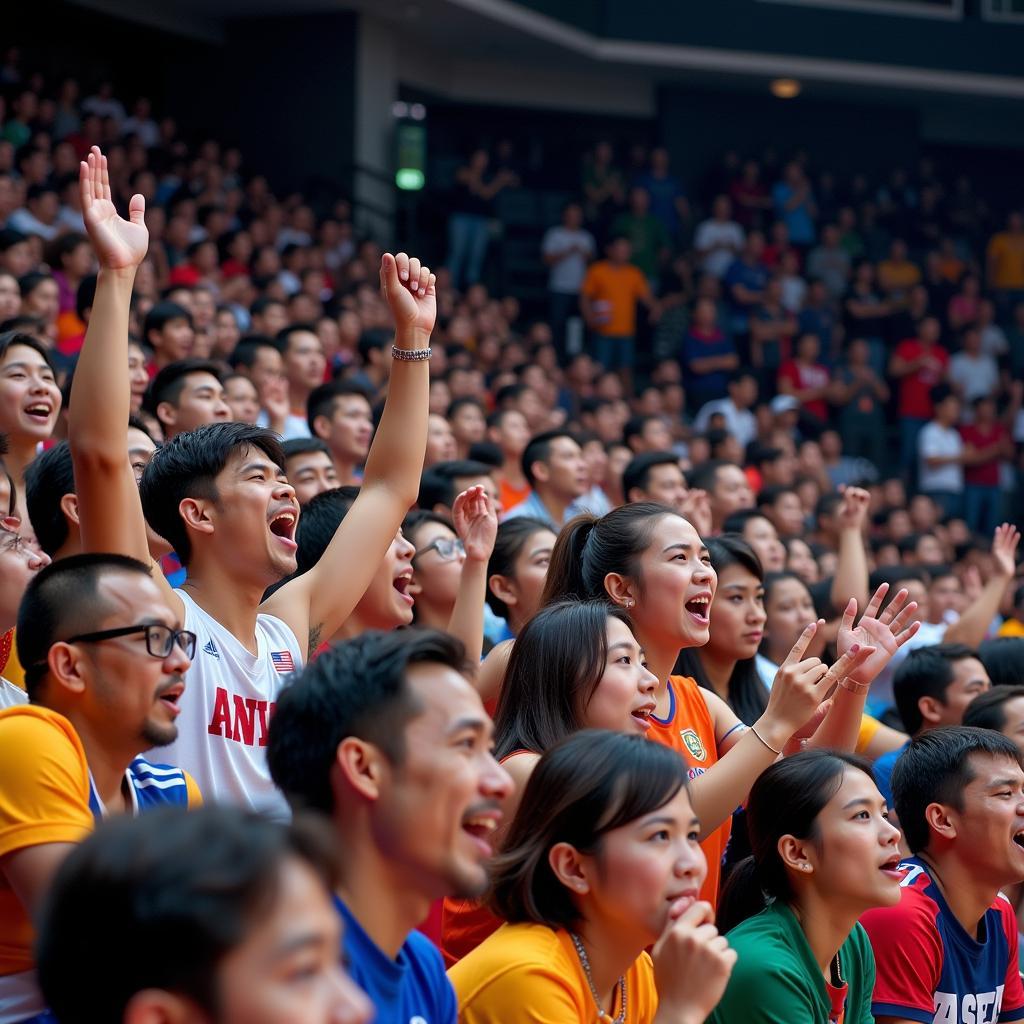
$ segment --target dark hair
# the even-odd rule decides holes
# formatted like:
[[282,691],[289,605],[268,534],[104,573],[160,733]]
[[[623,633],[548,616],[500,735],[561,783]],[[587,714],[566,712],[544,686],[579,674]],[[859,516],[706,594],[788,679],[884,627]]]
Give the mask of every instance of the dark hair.
[[461,408],[469,406],[473,407],[479,410],[482,415],[486,416],[486,409],[484,403],[475,397],[463,395],[451,401],[446,411],[445,417],[450,420]]
[[250,334],[239,339],[227,360],[229,366],[234,370],[241,366],[251,370],[256,362],[258,352],[262,349],[268,349],[278,353],[279,349],[268,336],[260,334]]
[[926,808],[933,803],[945,804],[959,810],[963,810],[963,791],[975,778],[970,761],[971,754],[1004,758],[1022,765],[1021,754],[1014,743],[1000,733],[988,729],[960,726],[952,726],[929,730],[914,738],[895,762],[891,778],[894,805],[907,845],[914,855],[928,848],[930,829],[925,816]]
[[321,453],[329,455],[329,450],[324,441],[317,437],[298,437],[282,441],[282,450],[285,460],[301,455],[316,453]]
[[945,705],[947,690],[954,680],[953,662],[969,658],[977,658],[977,652],[963,644],[945,644],[917,648],[910,651],[897,668],[893,677],[893,697],[906,731],[912,736],[919,732],[923,725],[923,717],[919,708],[919,700],[924,697],[931,697]]
[[192,318],[190,312],[180,304],[169,301],[162,301],[155,304],[146,315],[143,326],[143,337],[150,345],[150,331],[161,331],[171,320],[184,319],[192,326]]
[[179,512],[180,501],[188,497],[218,501],[215,479],[236,452],[255,447],[283,471],[284,459],[279,440],[272,431],[238,422],[224,422],[206,425],[177,435],[155,452],[142,475],[140,493],[145,518],[155,531],[169,542],[184,566],[188,566],[192,552],[191,539]]
[[331,776],[338,746],[346,737],[355,736],[377,746],[392,764],[400,764],[404,756],[404,731],[407,723],[423,709],[405,679],[410,665],[429,663],[443,665],[462,673],[466,672],[465,653],[460,641],[437,630],[410,629],[399,631],[371,630],[334,646],[306,666],[298,677],[281,692],[269,730],[267,756],[272,781],[283,791],[293,809],[307,808],[330,814],[335,808]]
[[691,468],[688,477],[689,484],[693,488],[707,491],[710,495],[715,488],[718,471],[722,468],[737,465],[726,460],[716,459],[709,459]]
[[800,839],[818,840],[817,818],[842,785],[844,774],[852,768],[861,771],[874,781],[870,763],[859,756],[839,751],[808,750],[771,764],[752,784],[746,808],[746,820],[752,854],[737,864],[725,884],[718,906],[717,926],[724,933],[764,909],[766,897],[786,903],[792,901],[794,894],[786,868],[778,851],[779,840],[788,834]]
[[307,333],[316,335],[316,329],[315,325],[309,323],[301,322],[299,323],[292,323],[278,331],[274,339],[275,345],[283,356],[286,354],[290,345],[292,336],[297,333]]
[[42,271],[32,271],[23,275],[18,281],[19,289],[23,298],[28,295],[33,291],[41,284],[56,281],[50,273]]
[[37,338],[31,335],[14,330],[10,330],[0,333],[0,364],[6,359],[9,349],[15,346],[21,346],[29,348],[34,351],[42,357],[52,372],[56,375],[56,368],[52,354]]
[[[538,518],[527,516],[508,518],[499,525],[494,547],[488,562],[487,573],[488,582],[493,576],[513,576],[515,568],[515,564],[531,537],[540,532],[555,533],[551,526]],[[486,601],[491,610],[499,617],[507,619],[509,615],[509,610],[506,604],[487,587]]]
[[682,473],[678,456],[671,452],[663,451],[656,452],[645,452],[635,456],[627,465],[622,475],[622,492],[628,502],[630,492],[633,488],[643,491],[647,490],[652,470],[657,466],[664,465],[674,465]]
[[458,493],[455,483],[456,479],[491,475],[492,467],[484,463],[472,460],[448,460],[434,464],[423,472],[416,504],[423,510],[432,510],[438,503],[451,508]]
[[369,361],[370,354],[375,351],[380,351],[392,343],[393,331],[378,328],[368,328],[361,333],[357,343],[357,349],[361,361],[365,364]]
[[568,735],[582,729],[584,713],[604,673],[608,654],[607,633],[609,617],[630,624],[624,611],[604,601],[566,600],[543,608],[526,624],[513,646],[504,677],[495,717],[495,756],[500,759],[522,749],[540,754]]
[[156,418],[159,404],[165,402],[176,406],[185,387],[187,378],[192,375],[202,373],[209,374],[221,383],[221,365],[215,361],[196,358],[188,358],[167,363],[155,376],[145,394],[144,409]]
[[[132,996],[145,989],[161,989],[184,996],[215,1017],[219,1002],[218,973],[222,961],[274,909],[281,896],[282,869],[287,861],[296,857],[317,873],[327,890],[333,887],[337,874],[330,836],[323,824],[305,820],[284,828],[246,811],[222,806],[189,810],[171,806],[140,817],[117,816],[103,823],[69,853],[57,872],[43,907],[35,952],[40,984],[49,1008],[67,1024],[121,1021]],[[109,946],[102,936],[122,940],[116,972],[108,970]]]
[[978,649],[978,657],[984,666],[993,687],[1017,686],[1024,684],[1024,637],[998,637],[981,643]]
[[641,414],[630,417],[623,428],[623,441],[628,445],[633,438],[643,436],[643,432],[647,424],[652,421],[660,421],[664,418],[656,414]]
[[496,914],[510,923],[537,922],[554,928],[573,926],[581,916],[570,894],[554,874],[547,853],[557,843],[566,842],[585,854],[599,853],[604,835],[664,806],[688,784],[686,764],[673,750],[640,737],[599,730],[583,730],[569,736],[544,753],[529,778],[517,813],[510,825],[503,851],[492,861],[489,905]]
[[90,553],[70,556],[51,563],[38,572],[29,583],[19,605],[16,636],[18,658],[25,670],[26,690],[31,701],[37,702],[40,686],[48,671],[47,658],[53,644],[77,634],[92,632],[110,612],[110,607],[99,597],[99,584],[107,574],[124,573],[151,576],[150,567],[136,559],[121,555],[101,553]]
[[723,533],[742,535],[748,523],[753,520],[759,519],[771,522],[761,508],[743,508],[732,513],[723,521]]
[[297,564],[296,575],[301,575],[315,566],[325,552],[341,523],[359,495],[359,486],[343,486],[317,494],[303,506],[295,537],[298,548],[296,554]]
[[640,580],[640,558],[651,542],[654,529],[660,517],[679,514],[664,505],[653,502],[636,502],[621,506],[599,518],[589,514],[580,514],[562,527],[553,550],[542,600],[543,606],[565,598],[591,599],[598,598],[607,600],[604,579],[612,571]]
[[1024,697],[1024,685],[994,685],[991,689],[974,698],[964,713],[962,724],[966,726],[988,729],[1001,732],[1006,725],[1005,705],[1011,700]]
[[[739,719],[749,726],[755,723],[763,714],[767,706],[768,693],[756,665],[756,657],[736,660],[728,685],[728,703]],[[749,544],[737,535],[727,534],[714,538],[709,538],[706,543],[713,567],[720,576],[730,566],[740,566],[763,584],[764,574],[759,558]],[[695,679],[702,688],[715,692],[705,670],[699,648],[682,649],[677,657],[675,672]]]
[[342,397],[351,396],[358,396],[363,398],[372,409],[371,397],[363,387],[348,381],[332,381],[319,386],[312,391],[307,401],[307,421],[311,434],[317,436],[314,427],[315,420],[322,415],[330,419],[334,415],[336,401]]
[[65,494],[76,494],[73,465],[68,441],[62,440],[53,447],[41,453],[32,460],[25,469],[25,501],[32,527],[41,548],[52,557],[68,539],[69,531],[68,521],[61,507],[61,500]]
[[769,485],[762,488],[757,497],[757,508],[761,509],[767,506],[771,506],[775,505],[780,497],[787,494],[797,494],[795,487],[784,485]]
[[546,462],[550,459],[552,442],[560,438],[568,438],[576,443],[576,438],[573,432],[565,429],[555,429],[543,432],[531,438],[523,452],[521,459],[522,470],[531,487],[535,486],[536,481],[532,469],[534,462]]
[[97,283],[97,274],[89,274],[82,279],[77,288],[75,303],[76,313],[79,319],[85,322],[85,314],[90,311],[94,303]]
[[437,514],[430,510],[416,508],[407,513],[402,522],[401,529],[407,540],[415,546],[412,536],[420,527],[430,523],[443,526],[454,534],[455,530],[451,519],[442,515]]

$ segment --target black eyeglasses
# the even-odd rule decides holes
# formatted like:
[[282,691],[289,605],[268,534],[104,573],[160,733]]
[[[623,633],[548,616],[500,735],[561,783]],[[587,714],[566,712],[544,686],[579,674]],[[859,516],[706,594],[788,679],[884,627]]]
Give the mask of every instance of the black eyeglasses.
[[156,624],[149,624],[124,627],[72,636],[65,642],[72,643],[100,642],[109,639],[141,633],[145,633],[146,647],[149,654],[155,658],[164,659],[169,656],[175,644],[191,659],[194,657],[197,641],[196,633],[185,630],[176,630],[164,625]]

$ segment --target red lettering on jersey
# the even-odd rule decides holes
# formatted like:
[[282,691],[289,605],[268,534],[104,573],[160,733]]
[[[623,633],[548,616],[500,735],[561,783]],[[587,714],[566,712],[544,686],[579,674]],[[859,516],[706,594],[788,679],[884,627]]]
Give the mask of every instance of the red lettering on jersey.
[[243,743],[248,746],[253,746],[255,742],[255,725],[257,705],[267,703],[254,698],[243,698],[237,695],[233,695],[233,701],[235,718],[232,738]]
[[212,735],[219,735],[225,737],[231,736],[231,715],[227,692],[224,688],[216,687],[215,701],[212,718],[208,728],[208,733]]

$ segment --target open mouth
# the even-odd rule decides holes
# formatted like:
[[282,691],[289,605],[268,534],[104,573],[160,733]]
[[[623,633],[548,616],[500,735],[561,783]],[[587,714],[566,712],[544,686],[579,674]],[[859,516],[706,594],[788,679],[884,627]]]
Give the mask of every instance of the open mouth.
[[467,814],[462,821],[462,829],[472,840],[484,858],[489,858],[494,853],[491,837],[497,828],[501,818],[501,813],[498,809],[486,812],[480,811]]
[[36,403],[25,408],[25,414],[33,419],[43,423],[47,421],[50,417],[52,412],[52,408],[49,404],[43,403]]
[[269,523],[270,532],[283,544],[292,551],[298,550],[294,538],[297,522],[297,517],[295,511],[289,507],[275,514]]
[[901,858],[899,855],[894,855],[880,866],[879,870],[891,877],[897,879],[902,879],[902,873],[899,869]]
[[409,592],[412,581],[412,572],[409,571],[395,578],[393,582],[393,586],[403,601],[411,607],[414,606],[415,601],[413,595]]
[[648,703],[631,711],[631,717],[640,728],[645,731],[651,728],[651,717],[656,708],[656,704],[652,703]]
[[686,602],[684,606],[688,614],[699,624],[704,626],[709,624],[709,612],[711,600],[710,595],[701,595]]
[[1024,848],[1024,828],[1013,835],[1013,843],[1019,847]]
[[171,685],[166,688],[159,693],[158,700],[171,712],[172,717],[176,717],[180,712],[179,701],[185,690],[185,686],[183,682],[179,682]]

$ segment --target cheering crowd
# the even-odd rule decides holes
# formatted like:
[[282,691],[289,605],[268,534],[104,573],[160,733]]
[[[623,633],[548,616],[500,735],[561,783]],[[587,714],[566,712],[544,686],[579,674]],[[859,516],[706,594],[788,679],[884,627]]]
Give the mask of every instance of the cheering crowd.
[[[1024,1020],[1017,933],[1024,906],[1024,592],[1012,506],[1019,350],[997,323],[1017,307],[1011,272],[1024,257],[1018,218],[990,249],[989,295],[933,313],[925,283],[879,297],[860,269],[844,308],[875,326],[844,335],[834,313],[823,340],[785,301],[787,265],[827,266],[807,183],[787,169],[777,199],[812,226],[808,238],[774,238],[778,273],[765,270],[759,222],[776,198],[749,185],[751,220],[695,233],[705,273],[671,293],[663,276],[691,209],[680,193],[647,265],[635,264],[642,198],[616,213],[616,173],[599,153],[562,229],[542,247],[552,271],[574,259],[579,288],[552,289],[551,320],[523,327],[514,300],[494,301],[474,278],[486,257],[472,233],[498,191],[478,156],[462,172],[450,272],[355,241],[342,259],[347,232],[299,204],[262,239],[283,206],[210,150],[181,174],[210,194],[159,196],[165,183],[130,155],[174,136],[138,109],[112,164],[95,143],[117,111],[110,92],[54,108],[81,118],[47,153],[26,88],[3,132],[17,147],[18,190],[31,180],[33,152],[77,169],[53,208],[50,177],[27,187],[24,208],[43,226],[72,209],[81,229],[36,233],[12,192],[0,238],[0,431],[0,631],[0,1023],[601,1022],[663,1024],[988,1022]],[[663,327],[685,313],[684,344],[665,356]],[[887,443],[887,377],[898,379],[898,415]],[[962,347],[950,360],[939,340],[953,331]],[[646,192],[669,173],[657,156]]]

